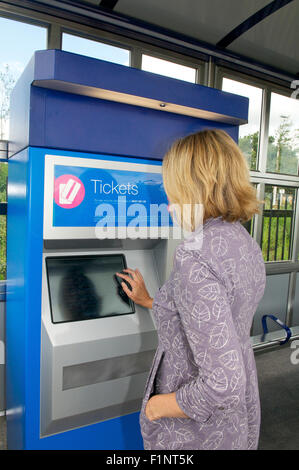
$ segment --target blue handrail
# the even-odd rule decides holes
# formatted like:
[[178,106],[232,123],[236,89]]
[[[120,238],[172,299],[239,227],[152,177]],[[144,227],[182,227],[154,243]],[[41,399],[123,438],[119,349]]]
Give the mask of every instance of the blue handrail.
[[280,341],[280,343],[278,344],[282,345],[288,342],[292,334],[292,333],[289,327],[283,323],[280,319],[275,316],[271,314],[267,314],[262,317],[263,334],[262,339],[263,341],[265,336],[268,332],[267,322],[267,318],[271,318],[274,321],[285,330],[287,335],[285,340]]

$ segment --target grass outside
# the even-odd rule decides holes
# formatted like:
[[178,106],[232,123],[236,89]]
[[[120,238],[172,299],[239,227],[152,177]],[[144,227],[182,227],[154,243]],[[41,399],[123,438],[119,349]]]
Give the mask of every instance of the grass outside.
[[[265,261],[279,261],[286,260],[290,259],[290,253],[291,227],[291,217],[272,217],[271,220],[270,241],[269,237],[270,217],[264,216],[263,223],[263,231],[262,250],[263,256]],[[275,253],[275,246],[276,248],[276,256]],[[278,234],[277,231],[277,225],[278,227]],[[284,232],[284,226],[285,228],[285,235]]]

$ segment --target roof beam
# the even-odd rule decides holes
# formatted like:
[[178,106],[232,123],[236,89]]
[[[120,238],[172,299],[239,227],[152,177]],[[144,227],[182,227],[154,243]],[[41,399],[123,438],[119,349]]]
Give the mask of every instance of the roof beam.
[[215,46],[223,49],[227,47],[234,41],[254,26],[264,20],[264,19],[283,7],[295,0],[275,0],[270,3],[252,15],[240,24],[218,42]]

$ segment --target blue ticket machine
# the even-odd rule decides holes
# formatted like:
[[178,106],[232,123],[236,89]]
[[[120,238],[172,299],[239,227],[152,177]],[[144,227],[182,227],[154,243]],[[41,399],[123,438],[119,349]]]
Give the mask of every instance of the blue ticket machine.
[[11,153],[9,161],[7,234],[7,428],[9,449],[143,449],[139,425],[139,412],[145,385],[157,344],[157,336],[151,311],[133,303],[125,294],[115,274],[126,267],[139,268],[152,295],[160,288],[170,272],[173,252],[178,240],[170,236],[172,228],[167,209],[167,199],[163,189],[161,169],[163,154],[174,139],[204,128],[223,128],[237,141],[239,125],[247,121],[248,100],[243,97],[130,68],[57,50],[37,51],[13,90],[11,105]]

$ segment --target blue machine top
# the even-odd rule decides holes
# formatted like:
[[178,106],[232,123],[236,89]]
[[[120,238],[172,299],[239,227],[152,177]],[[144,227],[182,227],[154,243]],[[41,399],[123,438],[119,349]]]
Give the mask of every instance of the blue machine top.
[[51,81],[58,81],[82,86],[82,95],[85,87],[93,87],[99,89],[111,90],[117,92],[172,103],[183,106],[212,112],[232,118],[237,118],[235,122],[243,123],[247,121],[248,103],[247,98],[215,89],[143,71],[138,69],[59,50],[48,50],[35,52],[34,83],[42,86],[41,81],[47,81],[46,88],[51,88]]
[[[12,94],[11,105],[11,119],[12,123],[10,140],[14,145],[12,154],[29,145],[92,152],[112,153],[160,159],[171,142],[176,138],[203,128],[219,127],[226,130],[237,140],[239,125],[247,122],[248,110],[248,98],[206,87],[116,64],[59,50],[45,50],[36,52],[18,82]],[[163,108],[158,106],[162,103],[167,105]]]

